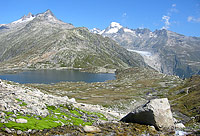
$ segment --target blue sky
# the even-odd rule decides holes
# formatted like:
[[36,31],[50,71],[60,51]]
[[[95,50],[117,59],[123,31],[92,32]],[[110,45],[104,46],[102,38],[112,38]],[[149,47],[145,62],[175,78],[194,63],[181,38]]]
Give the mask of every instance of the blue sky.
[[138,28],[148,28],[153,31],[157,29],[164,28],[175,32],[189,36],[195,36],[200,37],[200,0],[2,0],[0,8],[0,24],[6,24],[19,19],[24,15],[30,12],[34,14],[41,13],[49,9],[52,11],[57,18],[65,22],[70,23],[77,27],[87,27],[90,29],[95,27],[102,29],[106,28],[111,22],[118,22],[122,25],[133,29]]

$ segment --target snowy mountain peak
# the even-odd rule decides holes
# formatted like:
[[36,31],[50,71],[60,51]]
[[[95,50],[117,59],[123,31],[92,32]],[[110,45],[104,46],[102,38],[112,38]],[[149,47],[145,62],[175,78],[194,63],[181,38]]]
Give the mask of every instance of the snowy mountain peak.
[[29,15],[25,15],[21,18],[22,20],[23,21],[31,19],[29,18],[34,18],[34,14],[33,16],[32,13],[27,14]]
[[115,22],[112,22],[110,25],[111,28],[119,28],[119,29],[123,27],[123,25],[122,27],[119,23]]
[[103,32],[103,33],[108,34],[116,33],[122,28],[124,27],[122,26],[118,23],[116,22],[112,22],[109,27],[106,28]]
[[24,15],[23,17],[18,20],[11,23],[12,24],[17,24],[21,23],[28,22],[34,19],[35,17],[36,16],[32,15],[32,13],[27,14],[29,15]]
[[101,33],[101,30],[97,28],[94,28],[90,30],[90,32],[98,34]]

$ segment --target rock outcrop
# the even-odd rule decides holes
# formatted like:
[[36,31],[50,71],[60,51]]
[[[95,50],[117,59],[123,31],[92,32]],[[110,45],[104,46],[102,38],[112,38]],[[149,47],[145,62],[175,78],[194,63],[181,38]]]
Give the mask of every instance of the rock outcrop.
[[147,103],[146,104],[135,109],[123,118],[122,117],[121,121],[129,123],[131,122],[133,123],[137,123],[141,124],[150,125],[154,126],[157,130],[170,130],[174,129],[174,124],[172,114],[169,103],[167,98],[163,98],[161,99],[155,99],[151,100]]

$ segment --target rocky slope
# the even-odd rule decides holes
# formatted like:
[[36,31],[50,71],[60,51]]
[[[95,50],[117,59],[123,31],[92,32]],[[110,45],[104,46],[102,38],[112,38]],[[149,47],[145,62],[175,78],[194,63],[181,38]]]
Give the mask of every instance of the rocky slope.
[[35,88],[22,85],[12,82],[0,80],[0,98],[1,96],[0,105],[0,135],[52,135],[57,135],[55,134],[64,135],[86,135],[92,133],[98,135],[117,135],[121,134],[128,135],[139,135],[146,134],[144,135],[152,134],[150,135],[168,133],[170,132],[160,132],[156,131],[154,127],[147,126],[136,124],[127,124],[118,122],[124,115],[117,111],[103,107],[99,105],[94,105],[81,103],[77,103],[74,98],[70,99],[66,96],[62,96],[54,95],[48,93],[44,93],[39,90]]
[[146,51],[149,55],[143,54],[140,52],[144,57],[146,61],[149,65],[157,70],[166,74],[170,74],[177,75],[183,78],[185,77],[189,77],[194,74],[200,74],[200,58],[199,54],[200,50],[200,37],[190,37],[186,36],[170,31],[164,29],[160,30],[157,30],[153,32],[148,29],[131,29],[121,26],[119,23],[113,22],[110,26],[105,29],[101,31],[97,29],[98,31],[91,30],[91,32],[94,32],[110,38],[118,42],[122,46],[133,51]]
[[99,35],[90,33],[86,28],[75,28],[73,25],[65,23],[57,19],[49,9],[45,12],[35,16],[30,14],[24,17],[19,20],[3,26],[0,30],[0,66],[3,70],[7,69],[26,68],[56,68],[60,67],[77,68],[86,68],[91,69],[96,68],[102,70],[101,68],[110,69],[122,68],[126,68],[130,66],[145,66],[145,64],[142,57],[136,53],[132,53],[121,47],[113,41],[108,38],[105,38]]
[[62,97],[54,95],[42,93],[40,90],[15,83],[11,82],[5,81],[0,80],[0,98],[1,96],[0,105],[0,131],[3,130],[9,133],[14,133],[21,134],[23,130],[25,134],[34,133],[38,131],[38,130],[49,129],[53,127],[75,125],[80,126],[91,125],[95,122],[100,122],[116,120],[123,116],[116,112],[98,105],[90,105],[81,103],[77,103],[74,98],[70,99],[66,96]]

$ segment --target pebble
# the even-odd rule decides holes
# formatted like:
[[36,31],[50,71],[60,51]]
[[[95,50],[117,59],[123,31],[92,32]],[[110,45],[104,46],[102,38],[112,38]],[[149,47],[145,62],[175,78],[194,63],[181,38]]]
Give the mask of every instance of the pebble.
[[6,123],[6,120],[5,119],[1,119],[1,123]]
[[181,129],[186,127],[181,123],[178,123],[176,124],[175,125],[176,128],[180,128]]
[[85,125],[87,126],[83,127],[84,131],[88,133],[98,133],[102,131],[97,127],[93,126],[89,126]]
[[17,135],[23,134],[22,133],[22,131],[21,130],[17,130]]
[[25,119],[19,118],[21,119],[16,119],[16,123],[25,123],[29,122]]
[[5,131],[8,133],[12,133],[12,132],[9,128],[5,128]]

